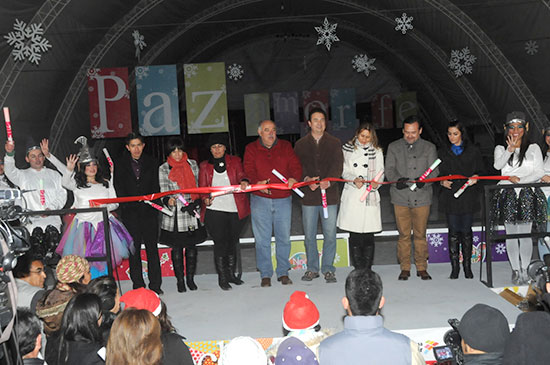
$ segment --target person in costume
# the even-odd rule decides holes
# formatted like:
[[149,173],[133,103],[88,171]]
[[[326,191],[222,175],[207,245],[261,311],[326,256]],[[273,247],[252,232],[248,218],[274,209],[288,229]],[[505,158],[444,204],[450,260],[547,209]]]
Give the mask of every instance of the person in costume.
[[[506,146],[499,145],[494,148],[494,168],[501,171],[502,175],[509,176],[509,180],[501,180],[498,184],[526,184],[536,182],[544,176],[542,154],[539,146],[535,143],[531,143],[528,134],[528,124],[524,112],[512,112],[507,115],[505,127]],[[499,222],[497,218],[503,218],[506,234],[531,233],[532,223],[546,218],[546,204],[542,190],[525,187],[512,189],[502,189],[495,194],[493,199],[494,209],[491,209],[493,223]],[[506,248],[512,271],[512,282],[517,285],[526,283],[528,279],[527,268],[531,259],[533,247],[531,236],[523,238],[506,239]],[[539,202],[541,194],[543,202]]]
[[[544,160],[543,161],[544,175],[539,182],[550,183],[550,127],[546,127],[543,131],[544,144],[543,142],[542,152]],[[550,232],[550,187],[543,187],[542,190],[545,196],[547,203],[547,220],[546,224],[539,225],[543,228],[539,231],[546,232]],[[539,257],[541,259],[543,259],[544,255],[550,253],[550,248],[546,242],[545,244],[544,238],[540,238],[538,243]]]
[[[448,234],[449,254],[452,270],[449,279],[457,279],[460,271],[459,260],[460,247],[462,251],[464,274],[467,279],[472,279],[471,263],[473,236],[472,229],[473,215],[475,211],[479,210],[479,191],[476,179],[462,179],[458,180],[444,180],[440,182],[441,186],[439,198],[439,206],[446,214],[448,225]],[[447,133],[449,144],[438,150],[438,156],[442,162],[440,166],[440,176],[451,175],[455,174],[470,177],[479,175],[483,168],[480,151],[468,140],[465,129],[462,123],[458,121],[453,121],[448,124]],[[457,199],[454,195],[467,181],[471,184]]]
[[[240,285],[244,282],[235,276],[236,256],[237,245],[239,244],[239,237],[247,217],[250,213],[248,196],[242,192],[237,194],[226,194],[215,198],[210,196],[202,198],[206,208],[201,210],[201,218],[214,242],[214,250],[215,264],[218,275],[218,284],[223,291],[231,289],[230,283]],[[211,134],[208,143],[211,154],[210,158],[200,163],[199,186],[224,186],[240,184],[243,191],[248,185],[240,158],[226,153],[228,142],[224,134]]]
[[[89,208],[91,199],[117,198],[112,179],[114,171],[111,166],[111,182],[106,178],[96,158],[91,154],[85,137],[79,137],[77,141],[83,143],[79,155],[71,155],[66,159],[67,164],[63,174],[63,186],[74,193],[74,208]],[[84,257],[105,256],[105,240],[103,216],[102,212],[86,212],[77,214],[65,231],[57,248],[56,252],[62,256],[72,254]],[[114,265],[118,266],[124,258],[128,258],[134,247],[132,238],[124,226],[119,220],[109,213],[112,261]],[[105,275],[107,271],[106,263],[101,262],[95,262],[91,265],[92,278]],[[119,206],[115,203],[106,205],[110,213]]]
[[[173,212],[173,216],[162,214],[160,241],[171,247],[171,256],[173,267],[177,281],[177,292],[186,292],[186,283],[190,290],[198,290],[194,280],[197,262],[197,251],[196,244],[203,242],[206,238],[205,229],[197,218],[200,213],[201,200],[199,194],[186,194],[176,194],[164,197],[163,202],[168,209]],[[197,187],[199,169],[197,163],[189,158],[183,149],[184,145],[180,137],[174,137],[167,141],[166,150],[168,154],[167,161],[159,167],[159,180],[161,192]],[[185,247],[186,274],[184,283],[183,251]],[[189,204],[187,206],[182,202],[182,198]]]
[[[365,268],[371,269],[373,263],[375,247],[374,243],[374,233],[382,230],[380,202],[380,196],[378,191],[379,183],[371,183],[373,189],[367,196],[365,201],[360,201],[368,186],[362,180],[372,180],[384,170],[383,150],[379,147],[374,126],[370,123],[363,123],[357,129],[354,137],[342,147],[344,158],[342,177],[347,180],[353,180],[353,182],[345,183],[343,189],[337,223],[339,228],[350,232],[349,242],[352,264],[356,269]],[[378,178],[378,181],[383,181],[383,175]]]

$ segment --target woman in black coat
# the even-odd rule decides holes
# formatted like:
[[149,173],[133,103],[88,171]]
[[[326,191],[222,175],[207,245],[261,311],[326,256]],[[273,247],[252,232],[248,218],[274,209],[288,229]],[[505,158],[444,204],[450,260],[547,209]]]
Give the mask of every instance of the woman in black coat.
[[[467,279],[474,278],[471,269],[472,243],[473,242],[472,225],[474,212],[479,209],[479,191],[476,179],[469,179],[471,185],[456,199],[453,195],[469,180],[462,179],[458,180],[441,180],[442,187],[439,198],[439,206],[446,214],[448,225],[448,236],[449,252],[452,269],[449,279],[457,279],[460,271],[459,262],[459,245],[462,249],[464,274]],[[442,162],[440,166],[440,176],[451,175],[462,175],[468,177],[478,176],[483,170],[482,160],[479,150],[468,140],[464,126],[458,121],[449,122],[447,135],[450,143],[437,152]]]

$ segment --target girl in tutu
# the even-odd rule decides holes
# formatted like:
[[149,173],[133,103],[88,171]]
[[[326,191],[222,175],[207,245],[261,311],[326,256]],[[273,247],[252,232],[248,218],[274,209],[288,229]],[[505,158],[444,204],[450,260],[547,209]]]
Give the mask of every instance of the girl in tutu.
[[[85,139],[81,140],[76,140],[82,142],[83,146],[79,155],[71,155],[66,159],[67,163],[66,169],[63,169],[63,178],[62,183],[64,187],[73,192],[74,196],[73,208],[90,208],[89,201],[93,199],[116,198],[116,193],[112,182],[113,170],[111,166],[111,181],[106,179],[97,161],[90,153]],[[105,241],[103,217],[101,212],[86,212],[77,214],[65,232],[56,251],[63,256],[74,254],[82,257],[105,256]],[[128,258],[133,248],[133,239],[121,222],[109,213],[112,259],[113,264],[119,265],[123,258]],[[92,262],[91,267],[92,278],[107,274],[105,262]],[[110,213],[117,208],[119,204],[107,204]],[[78,161],[78,168],[75,170]]]

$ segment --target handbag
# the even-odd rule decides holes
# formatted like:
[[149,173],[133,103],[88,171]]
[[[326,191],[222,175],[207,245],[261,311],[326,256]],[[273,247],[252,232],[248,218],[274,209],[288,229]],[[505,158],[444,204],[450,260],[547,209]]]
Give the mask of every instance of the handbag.
[[204,242],[207,238],[207,233],[206,228],[197,218],[197,222],[198,226],[197,229],[185,231],[186,235],[185,241],[187,245],[195,245]]

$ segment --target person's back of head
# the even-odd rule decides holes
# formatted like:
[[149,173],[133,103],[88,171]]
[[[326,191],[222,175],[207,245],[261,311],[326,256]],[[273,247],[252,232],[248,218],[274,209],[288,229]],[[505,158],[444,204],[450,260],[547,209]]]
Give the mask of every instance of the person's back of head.
[[229,343],[225,345],[220,355],[221,361],[224,365],[263,365],[267,363],[267,356],[264,349],[258,341],[248,336],[240,336],[232,339]]
[[484,304],[476,304],[465,313],[460,321],[458,330],[463,342],[462,346],[465,354],[496,353],[503,353],[506,342],[509,336],[509,325],[507,320],[501,311],[497,309]]
[[306,293],[302,291],[295,291],[290,297],[289,301],[286,304],[283,311],[283,319],[282,319],[285,337],[290,331],[296,331],[310,329],[320,330],[319,322],[320,318],[319,312],[316,306]]
[[23,358],[36,358],[41,347],[42,332],[42,325],[38,317],[29,310],[27,309],[17,309],[17,318],[15,326],[15,331],[18,343],[19,351]]
[[356,269],[351,272],[346,279],[345,288],[346,297],[343,300],[344,307],[348,310],[348,314],[355,316],[371,316],[376,315],[384,303],[382,294],[383,288],[381,279],[378,274],[368,269]]
[[550,313],[541,311],[534,312],[523,313],[518,316],[515,326],[506,343],[503,358],[503,365],[550,364]]
[[106,360],[106,365],[156,365],[161,363],[163,352],[161,337],[161,328],[158,320],[149,310],[129,308],[123,311],[118,315],[113,324],[107,345]]

